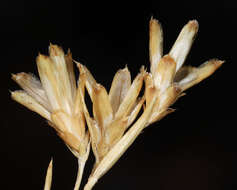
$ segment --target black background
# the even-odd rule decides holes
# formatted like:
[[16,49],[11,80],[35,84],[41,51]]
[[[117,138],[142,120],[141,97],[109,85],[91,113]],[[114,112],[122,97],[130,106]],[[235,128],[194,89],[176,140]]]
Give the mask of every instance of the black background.
[[[45,174],[50,158],[53,157],[54,161],[52,190],[66,190],[73,189],[77,167],[77,161],[56,134],[41,117],[11,100],[9,90],[20,89],[11,79],[11,73],[23,72],[31,72],[37,74],[35,59],[39,52],[47,54],[49,42],[55,43],[61,46],[66,50],[70,48],[75,59],[87,65],[98,81],[109,89],[114,73],[127,64],[134,78],[142,64],[149,68],[148,45],[148,24],[152,15],[162,23],[164,34],[164,53],[168,53],[180,30],[190,19],[198,19],[200,26],[199,32],[185,64],[190,64],[196,66],[211,58],[219,58],[227,62],[212,76],[188,91],[186,95],[173,105],[176,111],[159,122],[146,129],[110,171],[96,184],[95,189],[142,189],[172,190],[176,189],[189,190],[224,190],[237,189],[237,167],[235,99],[236,79],[236,16],[237,6],[227,1],[217,2],[183,1],[107,1],[79,1],[75,2],[67,1],[57,2],[42,0],[40,1],[9,1],[1,3],[1,67],[0,71],[1,91],[1,146],[0,150],[1,158],[1,174],[0,185],[1,189],[43,189]],[[93,163],[92,153],[87,164],[82,186],[85,184]]]

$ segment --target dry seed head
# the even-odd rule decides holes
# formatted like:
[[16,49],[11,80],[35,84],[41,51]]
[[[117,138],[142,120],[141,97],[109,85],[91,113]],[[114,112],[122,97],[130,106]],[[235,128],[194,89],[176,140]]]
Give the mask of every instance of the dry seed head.
[[89,134],[86,132],[84,116],[82,105],[81,95],[77,95],[77,91],[71,53],[70,50],[66,56],[62,49],[56,45],[50,44],[49,49],[49,56],[39,54],[36,60],[39,74],[40,76],[40,81],[31,74],[21,73],[11,76],[25,91],[18,91],[12,92],[12,98],[33,111],[38,113],[49,121],[50,125],[54,127],[58,134],[70,148],[73,153],[78,152],[75,155],[82,157],[87,154],[89,139]]
[[86,88],[89,94],[93,104],[93,119],[89,114],[87,109],[84,105],[85,110],[84,110],[89,130],[91,134],[92,147],[98,163],[102,159],[113,146],[123,135],[128,126],[133,122],[140,110],[145,99],[138,100],[138,96],[140,92],[142,85],[145,72],[146,71],[142,70],[131,84],[131,78],[129,70],[126,68],[117,72],[114,77],[110,90],[108,94],[105,88],[101,85],[97,83],[87,68],[83,65],[77,63],[80,71],[80,76],[84,75],[83,76]]
[[[162,57],[158,63],[151,60],[151,73],[146,75],[145,82],[145,89],[146,105],[148,105],[152,98],[158,94],[157,102],[155,103],[153,113],[150,122],[152,123],[156,121],[161,113],[165,113],[169,106],[173,104],[181,94],[181,92],[185,90],[198,83],[213,73],[223,62],[218,60],[211,60],[199,67],[198,68],[187,66],[182,67],[186,57],[190,49],[195,37],[198,30],[198,22],[195,20],[190,21],[184,26],[179,35],[169,54]],[[157,37],[157,32],[153,32],[158,29],[158,21],[153,20],[150,22],[150,57],[152,57],[153,52],[157,52],[157,46],[153,46],[151,45]],[[155,72],[152,68],[156,68]]]
[[[168,108],[181,96],[183,91],[198,83],[210,75],[223,64],[223,61],[215,60],[208,61],[198,67],[182,66],[190,49],[198,29],[198,23],[194,20],[189,22],[183,28],[168,55],[163,56],[163,39],[162,28],[158,21],[152,18],[150,21],[150,38],[149,47],[151,67],[149,74],[143,68],[131,84],[130,72],[127,68],[120,70],[115,74],[109,93],[106,90],[103,86],[97,83],[88,69],[79,63],[77,65],[80,71],[80,77],[77,88],[73,69],[72,56],[70,50],[66,56],[60,47],[50,44],[49,51],[50,56],[44,56],[40,54],[37,58],[37,64],[41,82],[35,77],[30,74],[21,73],[11,76],[25,91],[16,91],[11,93],[13,99],[46,118],[55,129],[75,156],[77,156],[81,162],[79,170],[79,175],[83,170],[85,161],[89,153],[89,138],[90,138],[93,151],[96,158],[96,162],[87,184],[84,189],[90,190],[100,177],[106,173],[120,157],[132,143],[145,127],[154,122],[159,120],[175,110]],[[87,109],[84,98],[85,94],[85,86],[89,94],[93,104],[93,117],[91,117]],[[45,190],[50,190],[52,172],[52,165],[50,163],[46,180]],[[144,102],[146,105],[142,114],[130,128],[130,126],[136,118]],[[143,80],[145,80],[145,93],[143,97],[138,97],[143,84]],[[85,118],[87,123],[90,135],[85,131]],[[76,190],[80,185],[80,175],[76,184]]]
[[[144,97],[146,104],[143,114],[128,131],[124,135],[116,126],[118,125],[116,120],[107,128],[110,135],[106,136],[106,142],[110,142],[112,146],[108,149],[104,143],[100,144],[104,151],[102,157],[99,157],[87,184],[83,190],[90,190],[101,176],[108,171],[117,160],[130,145],[142,130],[150,124],[159,120],[168,114],[174,111],[173,109],[169,108],[182,94],[183,91],[199,82],[214,72],[215,69],[223,63],[219,61],[213,61],[198,68],[194,68],[188,69],[189,72],[184,76],[180,74],[183,69],[181,68],[190,49],[198,29],[198,25],[197,21],[191,21],[184,26],[169,54],[163,57],[162,56],[162,43],[163,41],[162,30],[158,21],[152,18],[150,22],[150,47],[149,45],[151,68],[151,73],[144,72],[143,77],[145,80],[145,93]],[[126,96],[115,114],[115,118],[123,118],[127,114],[126,109],[128,109],[130,102],[129,97],[134,101],[133,94],[137,99],[136,91],[131,90],[133,85],[132,84]],[[127,127],[123,122],[118,124],[122,127],[120,128]],[[116,135],[121,137],[111,141],[111,137],[115,137]],[[140,88],[136,86],[138,90],[139,93]],[[142,103],[137,105],[141,106],[143,102]],[[104,139],[103,134],[101,139]],[[98,157],[97,153],[94,154]],[[176,78],[176,72],[178,76]],[[134,93],[129,93],[131,91]]]

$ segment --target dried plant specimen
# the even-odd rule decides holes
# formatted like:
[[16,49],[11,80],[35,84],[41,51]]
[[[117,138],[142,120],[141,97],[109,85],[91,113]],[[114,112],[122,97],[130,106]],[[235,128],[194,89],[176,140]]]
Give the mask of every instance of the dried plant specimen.
[[89,137],[89,133],[86,131],[84,115],[81,104],[82,101],[80,91],[77,90],[73,68],[72,57],[70,51],[65,56],[62,49],[55,45],[51,44],[49,48],[49,56],[39,55],[36,60],[41,82],[36,77],[31,74],[24,73],[20,73],[11,76],[24,90],[15,91],[11,94],[13,99],[22,104],[31,110],[38,113],[46,119],[47,119],[49,123],[55,130],[72,152],[78,159],[79,168],[77,181],[75,186],[76,190],[79,187],[85,163],[88,157],[90,148]]
[[[149,47],[150,59],[150,72],[146,71],[143,66],[133,82],[130,73],[127,67],[118,71],[115,75],[110,88],[109,92],[100,84],[96,80],[85,66],[75,61],[79,69],[80,74],[77,85],[73,71],[72,58],[71,53],[64,55],[63,50],[55,45],[50,45],[49,50],[49,56],[39,55],[37,59],[37,65],[40,77],[40,81],[31,74],[21,73],[13,75],[13,79],[23,88],[23,91],[16,91],[12,92],[12,98],[48,120],[50,125],[54,128],[74,155],[78,158],[79,167],[77,179],[74,190],[79,188],[84,166],[90,150],[90,143],[96,160],[93,169],[87,183],[83,189],[90,190],[103,175],[110,169],[133,142],[143,129],[162,118],[173,111],[170,107],[183,93],[187,89],[193,86],[209,76],[224,63],[216,59],[209,60],[198,67],[186,66],[182,66],[189,52],[195,37],[198,30],[198,22],[194,20],[187,23],[181,31],[176,41],[168,54],[163,55],[163,41],[162,28],[158,21],[152,18],[149,25],[150,33]],[[85,100],[85,90],[87,90],[93,105],[93,111],[92,115],[89,114]],[[45,189],[50,189],[52,174],[52,163],[50,163],[46,178]],[[145,82],[145,90],[143,95],[140,95],[143,84]],[[139,111],[143,113],[137,118]]]

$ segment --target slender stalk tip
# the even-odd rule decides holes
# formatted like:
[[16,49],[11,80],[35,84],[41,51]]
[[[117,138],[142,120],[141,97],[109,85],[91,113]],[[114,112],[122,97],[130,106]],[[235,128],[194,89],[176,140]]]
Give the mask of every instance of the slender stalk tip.
[[53,171],[52,173],[53,165],[53,160],[52,157],[48,167],[46,176],[45,181],[45,183],[44,190],[50,190],[51,189],[52,179],[52,175]]

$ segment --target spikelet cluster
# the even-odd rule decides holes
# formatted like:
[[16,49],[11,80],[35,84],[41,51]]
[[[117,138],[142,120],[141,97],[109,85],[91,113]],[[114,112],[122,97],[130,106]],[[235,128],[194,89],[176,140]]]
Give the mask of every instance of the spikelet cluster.
[[[49,56],[39,55],[36,59],[40,80],[31,74],[23,73],[13,74],[12,77],[23,89],[11,93],[13,99],[45,118],[63,140],[72,152],[78,158],[79,168],[78,176],[74,190],[79,188],[82,174],[91,146],[95,157],[95,164],[84,190],[91,190],[95,184],[113,165],[134,141],[144,128],[161,119],[169,113],[174,111],[170,106],[182,95],[184,91],[198,83],[209,76],[218,68],[222,65],[223,61],[212,59],[202,64],[198,67],[186,66],[182,66],[189,52],[198,30],[198,22],[195,20],[190,21],[184,26],[169,53],[163,55],[163,34],[161,26],[157,20],[152,18],[149,24],[149,36],[150,70],[148,73],[143,66],[133,81],[130,72],[127,67],[118,71],[114,77],[109,91],[107,91],[103,85],[99,84],[85,65],[75,61],[80,73],[77,83],[74,73],[72,56],[70,51],[65,55],[62,49],[55,45],[50,44],[49,49]],[[46,178],[45,190],[49,190],[50,188],[52,173],[52,161],[48,170],[48,174]],[[85,100],[85,90],[89,94],[92,104],[93,111],[90,115]],[[145,90],[142,96],[141,91],[143,84]],[[136,117],[141,113],[139,118]]]

